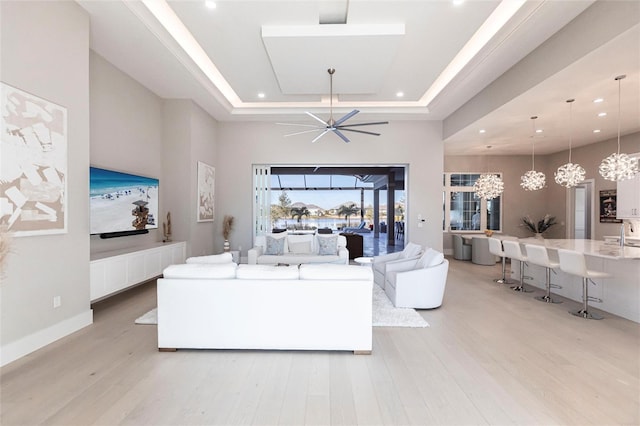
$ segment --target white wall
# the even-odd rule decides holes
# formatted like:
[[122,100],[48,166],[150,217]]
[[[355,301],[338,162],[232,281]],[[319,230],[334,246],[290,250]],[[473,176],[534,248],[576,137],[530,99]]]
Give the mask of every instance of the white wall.
[[213,254],[214,250],[214,226],[219,217],[217,202],[214,208],[214,222],[197,222],[197,163],[200,161],[216,167],[216,156],[217,122],[198,106],[189,100],[165,100],[163,110],[164,119],[163,126],[163,161],[164,177],[161,192],[166,201],[165,208],[162,218],[166,220],[166,212],[171,212],[172,222],[172,240],[177,241],[187,241],[187,256]]
[[[162,142],[163,108],[162,99],[119,70],[98,54],[90,51],[90,108],[91,112],[90,125],[90,162],[93,166],[161,179],[159,190],[163,190],[162,168],[163,148]],[[149,234],[136,235],[118,238],[102,239],[98,236],[91,236],[91,253],[97,253],[126,247],[139,246],[162,240],[161,222],[157,230],[150,230]],[[159,211],[162,212],[165,201],[160,193]]]
[[[243,256],[252,244],[252,164],[291,165],[408,165],[407,197],[408,201],[406,236],[408,240],[438,249],[442,248],[441,216],[442,198],[443,148],[441,138],[441,123],[422,121],[394,121],[380,128],[382,136],[350,135],[351,143],[347,144],[331,133],[312,145],[309,134],[285,138],[286,129],[273,123],[244,122],[240,123],[219,123],[218,144],[218,164],[216,170],[216,202],[218,219],[227,214],[236,217],[236,226],[230,238],[232,250],[242,246]],[[217,220],[215,231],[215,246],[218,252],[222,250],[221,221]],[[427,221],[421,229],[417,226],[417,214],[421,214]]]
[[[1,1],[0,6],[0,22],[2,61],[0,65],[1,81],[68,108],[68,232],[64,234],[15,238],[0,287],[0,363],[3,365],[82,327],[91,324],[92,318],[89,302],[89,228],[88,205],[89,129],[89,17],[75,2],[22,2]],[[62,306],[54,310],[53,296],[61,296]]]

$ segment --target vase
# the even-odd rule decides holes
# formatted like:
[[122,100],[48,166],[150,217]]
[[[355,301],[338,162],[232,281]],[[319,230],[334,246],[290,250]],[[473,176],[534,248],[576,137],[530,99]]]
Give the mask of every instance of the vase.
[[223,251],[225,252],[229,252],[230,250],[230,244],[228,240],[224,240]]
[[544,239],[544,236],[543,238],[542,233],[535,233],[535,237],[536,239],[540,239],[540,240]]

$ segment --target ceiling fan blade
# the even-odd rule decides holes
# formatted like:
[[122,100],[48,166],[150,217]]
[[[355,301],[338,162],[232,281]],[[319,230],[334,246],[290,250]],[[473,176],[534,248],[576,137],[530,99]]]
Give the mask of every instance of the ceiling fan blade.
[[310,112],[306,112],[306,114],[323,124],[325,126],[327,126],[328,123],[317,116],[313,114]]
[[380,125],[387,124],[390,122],[386,121],[382,121],[384,122],[377,122],[361,123],[351,124],[339,126],[342,127],[352,127],[361,126],[376,125]]
[[311,143],[315,143],[317,141],[323,136],[329,132],[329,129],[325,129],[323,132],[312,140]]
[[350,141],[347,137],[336,128],[335,129],[334,127],[333,132],[341,138],[344,142],[349,143]]
[[303,134],[315,132],[318,132],[326,129],[322,128],[319,127],[315,129],[306,130],[292,133],[286,134],[283,136],[286,137]]
[[373,132],[359,130],[341,127],[340,126],[339,130],[346,131],[361,133],[371,135],[379,136],[382,134]]
[[354,110],[352,111],[341,118],[334,123],[334,126],[337,126],[344,122],[358,113],[359,113],[359,110]]
[[325,122],[325,126],[322,127],[314,124],[310,124],[290,123],[274,123],[277,125],[293,126],[306,127],[311,127],[321,129],[319,128],[324,128],[326,127],[326,123]]

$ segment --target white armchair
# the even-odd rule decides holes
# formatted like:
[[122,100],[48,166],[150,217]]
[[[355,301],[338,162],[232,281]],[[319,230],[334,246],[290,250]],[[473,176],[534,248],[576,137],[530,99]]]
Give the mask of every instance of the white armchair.
[[419,259],[395,262],[387,264],[385,292],[395,307],[426,309],[436,308],[442,305],[448,272],[449,261],[444,258],[443,253],[429,248]]
[[391,262],[408,260],[412,259],[414,260],[418,258],[422,252],[422,247],[417,244],[409,242],[402,251],[374,257],[372,265],[374,273],[374,283],[384,289],[385,287],[385,272],[387,263]]

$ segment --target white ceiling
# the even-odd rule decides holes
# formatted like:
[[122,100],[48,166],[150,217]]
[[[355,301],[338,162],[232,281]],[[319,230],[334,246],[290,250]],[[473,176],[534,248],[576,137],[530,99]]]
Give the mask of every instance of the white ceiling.
[[[574,147],[617,136],[618,85],[614,77],[624,73],[628,77],[622,80],[621,117],[622,135],[640,130],[640,2],[572,1],[469,1],[457,6],[451,1],[385,0],[291,0],[222,0],[214,10],[205,7],[204,1],[140,1],[77,1],[91,16],[91,48],[162,98],[192,99],[219,121],[251,120],[315,124],[305,111],[329,118],[329,68],[335,68],[333,107],[337,117],[356,108],[362,112],[348,122],[407,120],[444,120],[446,154],[486,153],[486,145],[492,145],[491,154],[530,154],[532,127],[531,116],[537,115],[536,127],[543,130],[543,137],[535,139],[537,153],[545,154],[568,149],[569,110],[565,100],[573,97],[571,128]],[[496,18],[496,14],[521,2],[522,6],[444,83],[438,79],[477,32]],[[181,44],[159,20],[168,19],[182,31],[182,38],[198,42],[189,46]],[[366,143],[367,135],[356,135],[353,142]],[[338,138],[324,138],[323,143],[341,143]],[[599,96],[606,100],[598,106],[591,101]],[[609,114],[603,118],[596,117],[601,110]],[[188,56],[188,49],[203,56]],[[384,135],[384,125],[374,127]],[[169,12],[159,19],[158,11]],[[610,6],[623,10],[610,12]],[[312,137],[300,135],[302,141]]]

